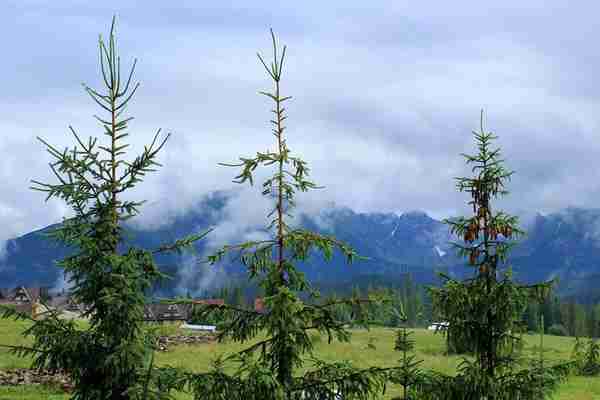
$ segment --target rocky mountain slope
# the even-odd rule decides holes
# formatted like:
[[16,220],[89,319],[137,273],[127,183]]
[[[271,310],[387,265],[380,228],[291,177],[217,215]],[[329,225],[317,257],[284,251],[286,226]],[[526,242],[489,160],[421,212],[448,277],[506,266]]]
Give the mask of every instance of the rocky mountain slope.
[[[446,225],[422,212],[414,211],[401,214],[362,214],[341,207],[324,210],[317,216],[300,215],[300,224],[307,228],[334,235],[352,245],[360,254],[370,259],[348,266],[341,257],[336,257],[328,264],[317,258],[310,259],[301,267],[311,281],[352,283],[353,278],[362,275],[379,275],[390,280],[400,279],[403,273],[410,272],[417,282],[431,284],[439,281],[434,271],[440,270],[457,277],[465,277],[470,273],[449,243],[452,239]],[[515,279],[524,282],[534,282],[554,278],[560,279],[560,294],[588,299],[597,296],[600,278],[600,209],[569,208],[553,214],[536,216],[527,230],[527,236],[514,247],[511,258]],[[58,286],[62,284],[59,270],[53,263],[69,254],[69,250],[43,237],[49,228],[29,233],[8,242],[6,256],[0,263],[0,286],[13,286],[17,284]],[[241,264],[232,261],[217,268],[203,265],[198,262],[206,252],[206,240],[196,244],[197,259],[190,255],[179,256],[173,255],[160,256],[157,260],[163,270],[173,276],[172,280],[164,282],[156,288],[166,294],[194,293],[202,289],[225,283],[229,280],[244,278]],[[128,226],[129,243],[146,248],[154,248],[191,232],[198,232],[219,223],[220,214],[228,200],[227,195],[213,194],[200,202],[194,209],[152,230],[142,230],[133,226]]]

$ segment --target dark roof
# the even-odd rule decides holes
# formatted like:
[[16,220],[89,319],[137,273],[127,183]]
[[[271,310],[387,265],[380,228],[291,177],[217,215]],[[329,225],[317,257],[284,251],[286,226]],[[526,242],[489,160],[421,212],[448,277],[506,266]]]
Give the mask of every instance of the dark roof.
[[266,310],[264,304],[264,299],[259,297],[257,298],[255,298],[254,305],[254,310],[257,312],[262,313],[266,313]]
[[4,297],[9,300],[11,301],[15,301],[19,298],[24,296],[25,300],[30,301],[31,298],[28,291],[25,287],[19,286],[19,287],[8,289],[4,289],[5,291]]
[[160,321],[164,320],[183,321],[187,321],[191,316],[192,304],[170,304],[154,303],[152,304],[146,304],[144,308],[144,320],[149,321]]
[[0,298],[6,298],[10,300],[17,300],[17,298],[23,298],[24,301],[34,302],[39,301],[42,296],[43,295],[48,293],[48,288],[44,287],[29,287],[19,286],[12,289],[2,289],[2,294]]
[[49,301],[47,305],[61,310],[73,311],[76,312],[83,313],[89,309],[90,307],[87,305],[79,303],[71,296],[65,295],[53,296]]
[[65,307],[66,310],[71,311],[83,313],[90,309],[92,307],[89,305],[83,304],[75,301],[72,297],[69,297],[69,299],[64,307]]

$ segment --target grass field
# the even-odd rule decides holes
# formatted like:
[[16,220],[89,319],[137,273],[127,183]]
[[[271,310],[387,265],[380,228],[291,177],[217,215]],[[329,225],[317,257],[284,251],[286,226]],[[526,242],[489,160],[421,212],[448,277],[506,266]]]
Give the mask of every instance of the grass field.
[[[315,335],[316,353],[320,358],[331,361],[343,359],[351,361],[355,365],[360,367],[377,366],[395,366],[401,354],[393,351],[393,343],[396,330],[385,328],[374,328],[369,331],[363,330],[354,330],[350,344],[335,342],[329,345],[325,339],[320,340]],[[157,364],[183,367],[199,372],[208,370],[212,358],[219,354],[235,351],[243,347],[236,343],[214,344],[173,347],[171,351],[157,354]],[[414,329],[413,337],[416,342],[416,357],[423,360],[421,366],[425,369],[433,369],[449,374],[454,374],[461,357],[443,355],[444,349],[444,337],[423,329]],[[554,400],[600,400],[600,378],[571,377],[568,381],[562,384],[554,396]],[[0,400],[67,400],[69,396],[51,388],[35,387],[12,387],[0,386]],[[575,338],[560,337],[545,335],[546,360],[551,363],[569,359]],[[20,333],[28,324],[0,318],[0,343],[12,345],[29,343],[21,337]],[[0,369],[28,367],[30,361],[15,356],[0,347]],[[524,335],[525,345],[524,357],[533,356],[539,340],[538,336]],[[389,399],[400,394],[400,387],[391,385],[382,399]],[[192,399],[187,393],[177,393],[177,399]],[[375,343],[376,349],[368,348],[369,341]]]

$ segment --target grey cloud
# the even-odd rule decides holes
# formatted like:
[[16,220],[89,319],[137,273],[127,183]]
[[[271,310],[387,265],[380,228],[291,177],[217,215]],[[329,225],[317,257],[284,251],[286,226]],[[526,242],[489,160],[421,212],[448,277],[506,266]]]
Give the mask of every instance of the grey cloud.
[[64,273],[59,273],[58,277],[53,286],[50,290],[53,293],[57,293],[68,292],[73,286],[73,282],[70,281],[70,277],[68,274]]
[[[7,85],[0,95],[0,172],[4,187],[0,202],[0,220],[6,228],[5,239],[57,221],[69,210],[58,202],[43,204],[43,195],[27,190],[29,179],[53,180],[46,163],[51,160],[34,138],[37,134],[62,147],[73,143],[66,128],[70,123],[85,137],[102,133],[91,117],[97,111],[78,84],[83,81],[95,85],[98,81],[96,35],[106,34],[113,12],[119,15],[117,30],[125,67],[134,56],[140,59],[137,78],[143,83],[130,111],[136,118],[131,124],[132,151],[140,151],[159,127],[174,134],[159,159],[164,165],[128,196],[162,202],[166,207],[146,207],[145,227],[151,227],[185,211],[209,191],[234,189],[231,179],[235,171],[216,165],[273,146],[268,125],[270,102],[255,92],[271,88],[254,52],[270,57],[269,26],[289,48],[282,85],[283,93],[295,96],[289,103],[288,142],[293,152],[309,161],[314,180],[327,188],[298,196],[300,212],[318,214],[319,208],[332,203],[362,211],[399,211],[422,208],[438,219],[464,212],[469,197],[456,191],[453,177],[471,174],[459,153],[476,151],[471,131],[478,128],[480,107],[486,109],[487,127],[497,133],[508,168],[517,171],[508,186],[512,194],[500,202],[499,208],[553,211],[571,205],[593,207],[600,197],[593,166],[600,155],[600,146],[596,144],[598,89],[596,74],[600,62],[588,45],[599,29],[593,20],[596,6],[585,9],[538,1],[525,3],[513,1],[477,7],[467,1],[448,3],[327,3],[310,1],[267,6],[257,2],[253,7],[226,4],[206,7],[190,1],[175,6],[136,8],[133,2],[110,2],[101,4],[73,1],[47,8],[34,1],[12,1],[7,9],[9,23],[0,27],[0,33],[19,39],[7,43],[13,62],[0,66]],[[215,231],[214,244],[258,231],[265,205],[254,190],[242,190]]]
[[181,257],[178,264],[177,275],[177,284],[175,291],[177,296],[185,296],[189,294],[193,297],[198,297],[204,294],[206,290],[224,285],[226,281],[226,274],[222,267],[218,266],[212,266],[208,264],[200,262],[196,256],[188,254]]

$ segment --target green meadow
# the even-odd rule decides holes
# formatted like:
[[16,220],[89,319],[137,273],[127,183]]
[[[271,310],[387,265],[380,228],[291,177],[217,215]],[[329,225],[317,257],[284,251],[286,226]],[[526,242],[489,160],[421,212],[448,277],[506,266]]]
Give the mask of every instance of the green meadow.
[[[314,336],[316,352],[320,358],[330,361],[337,360],[347,360],[360,367],[379,366],[395,366],[401,354],[392,350],[395,337],[395,330],[390,328],[372,328],[371,330],[357,329],[352,331],[352,340],[348,343],[333,342],[329,345],[325,337]],[[168,352],[157,353],[156,364],[184,367],[190,370],[201,372],[210,369],[210,360],[220,354],[233,352],[246,347],[238,343],[226,342],[190,346],[186,345],[172,346]],[[454,374],[462,357],[444,355],[445,344],[443,336],[424,329],[414,329],[415,351],[417,358],[422,360],[422,368],[435,370],[450,374]],[[586,378],[573,376],[562,384],[554,396],[554,400],[587,400],[600,399],[600,378]],[[56,388],[36,386],[0,386],[0,400],[65,400],[70,397]],[[575,341],[573,337],[544,336],[545,358],[549,364],[569,359]],[[15,322],[14,320],[0,319],[0,344],[9,345],[26,345],[29,341],[21,336],[21,331],[28,326],[28,322]],[[29,366],[30,360],[11,355],[6,348],[0,348],[0,369],[25,368]],[[533,335],[524,335],[524,344],[523,359],[537,356],[539,336]],[[390,385],[382,399],[390,399],[401,394],[401,386]],[[177,392],[176,399],[193,399],[189,394]],[[175,334],[176,328],[170,327],[164,329]]]

